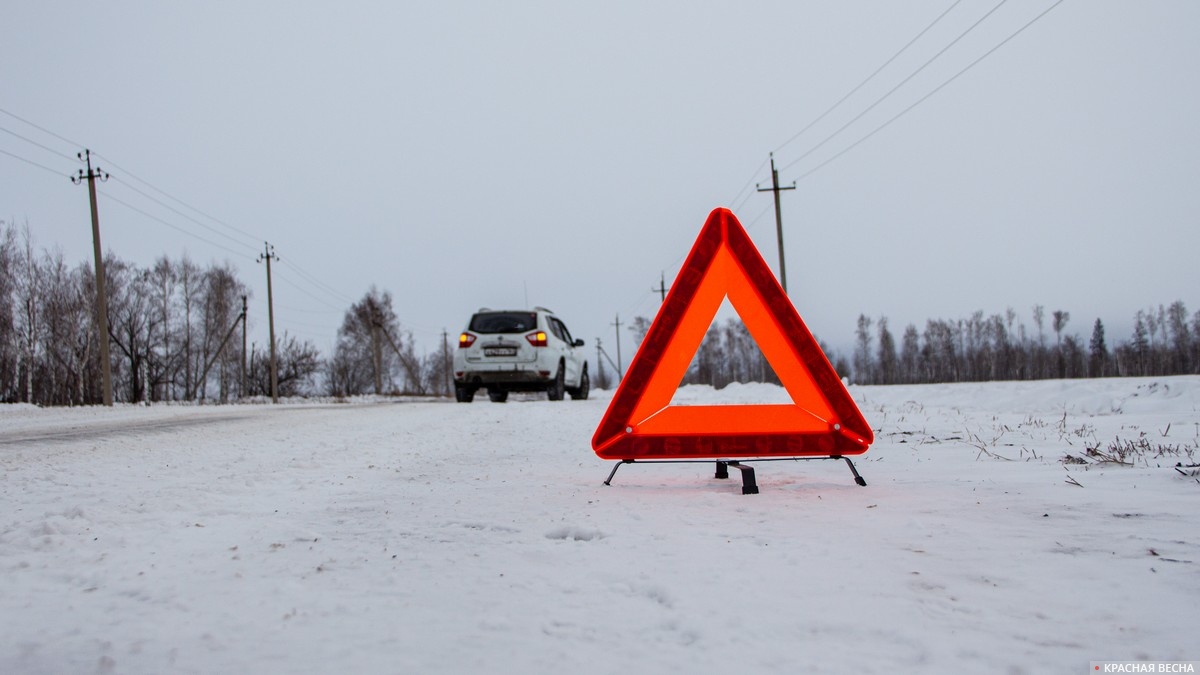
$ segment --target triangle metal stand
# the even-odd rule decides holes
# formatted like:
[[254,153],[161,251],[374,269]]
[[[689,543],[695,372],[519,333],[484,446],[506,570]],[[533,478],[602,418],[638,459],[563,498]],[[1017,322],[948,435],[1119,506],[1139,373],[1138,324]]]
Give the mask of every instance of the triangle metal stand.
[[[740,471],[743,479],[742,494],[758,494],[759,490],[756,480],[754,468],[748,465],[751,462],[784,461],[837,460],[844,460],[852,473],[856,484],[864,487],[868,484],[859,473],[850,458],[843,455],[831,455],[827,456],[777,457],[734,460],[721,459],[715,460],[716,468],[714,479],[729,479],[728,467],[734,467]],[[622,464],[644,464],[697,463],[707,463],[714,460],[649,460],[626,459],[617,461],[604,483],[606,486],[610,485],[615,474]]]

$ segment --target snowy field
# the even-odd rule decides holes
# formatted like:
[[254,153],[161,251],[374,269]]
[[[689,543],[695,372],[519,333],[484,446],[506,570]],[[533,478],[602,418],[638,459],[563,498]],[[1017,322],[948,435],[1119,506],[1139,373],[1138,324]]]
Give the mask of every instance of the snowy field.
[[[756,465],[761,495],[741,495],[739,476],[714,480],[712,464],[622,466],[610,487],[602,484],[613,464],[595,458],[589,441],[608,402],[603,391],[587,402],[512,401],[506,404],[372,401],[315,404],[59,409],[0,405],[0,673],[1011,673],[1084,673],[1092,660],[1200,660],[1200,481],[1171,467],[1199,460],[1200,377],[1170,378],[853,388],[852,392],[876,433],[876,444],[855,462],[869,486],[858,487],[843,462],[775,462]],[[736,385],[722,392],[685,387],[678,403],[787,401],[778,387]]]

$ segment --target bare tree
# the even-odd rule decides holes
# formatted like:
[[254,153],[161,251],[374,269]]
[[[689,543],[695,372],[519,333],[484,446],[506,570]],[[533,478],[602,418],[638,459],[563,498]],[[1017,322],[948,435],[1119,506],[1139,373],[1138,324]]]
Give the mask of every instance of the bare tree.
[[880,384],[894,384],[900,381],[899,372],[899,364],[894,339],[888,327],[888,321],[886,317],[880,317],[878,321],[878,376],[875,380]]
[[862,384],[871,383],[875,381],[873,370],[873,362],[871,352],[872,336],[870,330],[873,321],[861,313],[857,320],[856,339],[856,348],[854,354],[853,369],[856,382]]
[[149,386],[151,400],[171,400],[175,398],[175,387],[179,371],[183,362],[182,356],[178,351],[182,343],[179,337],[180,330],[176,324],[176,302],[178,295],[179,282],[176,267],[165,254],[157,260],[150,271],[151,293],[154,310],[159,316],[158,324],[162,332],[156,343],[156,349],[152,353]]
[[41,302],[40,291],[38,261],[34,253],[33,240],[27,221],[21,230],[22,245],[18,254],[16,269],[16,295],[18,308],[16,325],[23,362],[23,377],[24,383],[23,400],[30,403],[34,402],[34,385],[40,339],[39,331],[40,325],[38,309]]
[[[281,397],[291,397],[302,396],[314,393],[314,379],[323,367],[327,369],[328,365],[323,362],[316,347],[309,341],[299,341],[285,332],[278,342],[277,349],[277,382],[278,392]],[[261,396],[269,396],[271,391],[270,378],[269,349],[253,344],[250,348],[247,378],[250,391],[248,395]]]
[[78,405],[88,402],[86,385],[89,373],[89,362],[95,337],[95,324],[92,317],[94,291],[84,283],[85,274],[90,277],[90,270],[83,266],[73,270],[69,269],[59,249],[52,253],[45,253],[41,264],[42,290],[43,353],[45,360],[41,367],[44,389],[39,402],[54,405]]
[[1062,339],[1062,333],[1070,319],[1070,313],[1062,310],[1057,310],[1053,312],[1053,329],[1056,333],[1058,344],[1061,345]]
[[347,310],[338,333],[338,341],[330,364],[329,385],[337,396],[367,393],[360,376],[364,370],[373,376],[375,392],[380,394],[396,390],[393,377],[401,372],[406,382],[406,390],[415,393],[425,393],[427,379],[423,376],[421,359],[415,356],[411,333],[402,330],[392,305],[392,294],[372,286],[362,299]]
[[[223,402],[229,399],[240,364],[240,351],[230,342],[223,342],[241,314],[241,297],[247,293],[244,285],[237,278],[236,273],[227,262],[224,266],[212,266],[205,271],[202,298],[203,319],[202,330],[204,365],[214,364],[208,375],[217,380],[219,400]],[[208,382],[199,382],[197,388],[201,398],[205,398]]]
[[923,381],[920,365],[920,336],[914,324],[908,324],[905,329],[902,340],[899,364],[900,374],[900,383],[913,383]]
[[1056,334],[1056,357],[1058,373],[1058,377],[1067,377],[1067,359],[1063,352],[1063,343],[1062,332],[1065,328],[1070,318],[1069,312],[1059,310],[1053,311],[1053,329]]
[[1103,377],[1107,375],[1109,355],[1105,339],[1105,330],[1102,322],[1098,317],[1094,323],[1092,335],[1089,345],[1090,355],[1088,373],[1090,377]]
[[1169,336],[1169,370],[1173,373],[1186,373],[1191,372],[1192,335],[1188,323],[1188,316],[1186,308],[1182,300],[1177,300],[1167,308],[1167,332]]
[[725,352],[721,342],[721,331],[715,327],[710,327],[695,355],[684,380],[684,384],[706,384],[718,389],[723,388],[728,382],[723,367]]
[[444,396],[449,396],[453,393],[452,374],[452,358],[451,347],[448,341],[444,340],[438,346],[438,350],[425,356],[423,370],[423,377],[425,382],[424,389],[429,392]]
[[1192,373],[1200,373],[1200,309],[1193,315],[1192,324]]
[[342,340],[339,335],[339,342],[332,356],[326,361],[325,374],[326,394],[333,396],[349,396],[363,393],[369,390],[372,381],[373,363],[368,359],[361,358],[361,354],[349,343]]
[[179,383],[185,396],[189,397],[202,368],[202,352],[196,349],[195,345],[202,344],[203,340],[196,340],[198,332],[195,328],[199,314],[198,308],[202,306],[202,297],[204,289],[204,271],[185,254],[175,268],[176,279],[179,286],[179,300],[182,313],[182,324],[176,329],[177,341],[183,346],[179,357],[182,367],[178,372],[182,379]]
[[640,345],[651,325],[651,321],[643,316],[635,316],[629,321],[628,329],[632,335],[636,346]]
[[17,400],[19,387],[19,345],[15,314],[14,299],[16,295],[17,244],[15,228],[0,220],[0,402],[12,402]]
[[110,254],[104,261],[107,285],[110,339],[124,357],[124,362],[115,362],[113,368],[114,394],[124,389],[123,399],[129,402],[140,402],[146,400],[147,386],[147,369],[158,319],[153,307],[150,274]]

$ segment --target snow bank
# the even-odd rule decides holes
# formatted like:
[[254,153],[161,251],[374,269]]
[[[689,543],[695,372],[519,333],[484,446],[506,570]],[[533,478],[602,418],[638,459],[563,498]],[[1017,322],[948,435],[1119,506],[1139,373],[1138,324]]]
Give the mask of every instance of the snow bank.
[[[0,408],[0,673],[396,672],[867,672],[1083,672],[1090,660],[1196,660],[1192,620],[1200,593],[1200,544],[1193,521],[1200,483],[1170,468],[1186,456],[1135,456],[1123,467],[1086,454],[1119,438],[1141,438],[1151,447],[1197,448],[1199,377],[1149,379],[851,388],[877,434],[876,446],[855,461],[870,485],[859,488],[839,461],[759,464],[760,495],[742,496],[737,479],[716,480],[710,464],[624,466],[608,488],[600,483],[613,465],[596,459],[588,442],[608,402],[603,394],[587,402],[531,400],[463,405],[442,402],[66,409]],[[749,385],[720,390],[681,388],[677,403],[778,401],[782,390]],[[1062,464],[1068,454],[1086,464]]]

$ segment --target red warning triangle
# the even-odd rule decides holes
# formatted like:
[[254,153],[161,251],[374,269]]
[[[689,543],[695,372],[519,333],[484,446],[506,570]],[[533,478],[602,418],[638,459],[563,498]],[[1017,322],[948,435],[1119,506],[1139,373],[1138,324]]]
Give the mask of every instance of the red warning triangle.
[[[604,459],[701,458],[855,455],[866,451],[874,436],[854,401],[738,220],[728,209],[718,208],[711,213],[633,360],[593,438],[593,450]],[[670,406],[670,402],[718,309],[727,296],[794,402],[783,405]]]

